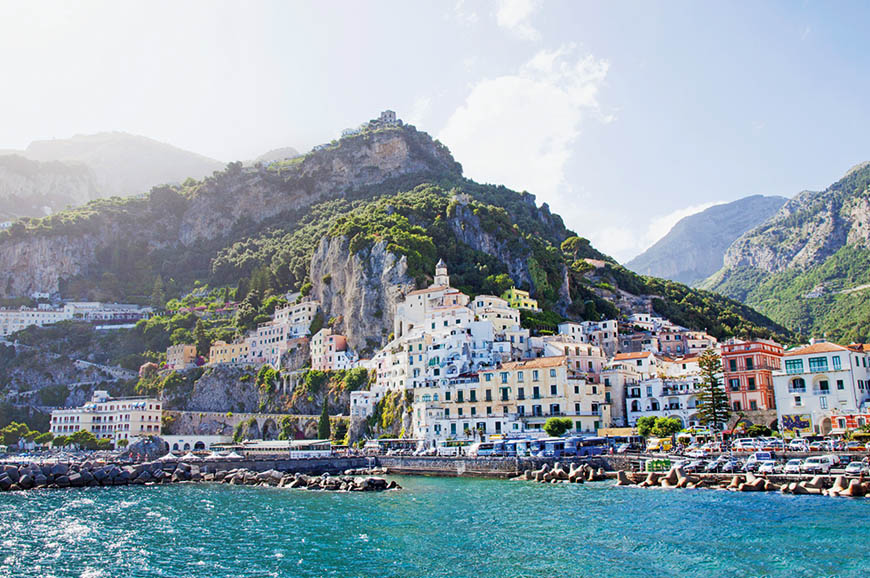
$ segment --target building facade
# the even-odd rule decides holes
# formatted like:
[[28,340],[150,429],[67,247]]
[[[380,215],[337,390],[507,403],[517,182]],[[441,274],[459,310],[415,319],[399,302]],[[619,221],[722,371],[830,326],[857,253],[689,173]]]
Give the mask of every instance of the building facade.
[[160,435],[162,423],[162,402],[155,399],[141,397],[131,398],[110,398],[106,391],[95,391],[91,401],[79,408],[53,410],[49,429],[54,436],[68,436],[80,430],[90,431],[97,439],[107,439],[116,443],[120,440],[131,440],[142,437]]
[[191,367],[196,364],[197,354],[196,346],[192,344],[178,344],[169,347],[166,352],[166,368],[175,370],[184,369]]
[[747,420],[753,423],[770,426],[776,423],[776,398],[773,385],[773,373],[780,370],[783,356],[783,346],[771,340],[739,340],[733,339],[722,344],[721,351],[723,378],[730,405],[733,412],[743,414]]

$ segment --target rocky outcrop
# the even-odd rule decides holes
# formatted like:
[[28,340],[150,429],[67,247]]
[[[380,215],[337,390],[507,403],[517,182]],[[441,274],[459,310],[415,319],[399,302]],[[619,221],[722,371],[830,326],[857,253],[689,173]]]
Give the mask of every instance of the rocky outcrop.
[[352,255],[347,237],[323,237],[312,258],[310,267],[314,298],[320,301],[324,311],[341,317],[336,319],[333,329],[347,336],[349,344],[355,351],[365,353],[381,346],[386,342],[392,327],[396,306],[405,293],[415,289],[414,280],[407,275],[407,258],[386,251],[386,242],[378,242],[368,249]]
[[754,195],[728,203],[714,206],[682,219],[662,238],[644,252],[627,263],[626,267],[640,274],[665,278],[689,284],[701,281],[722,268],[726,251],[733,242],[745,232],[761,224],[777,212],[786,202],[785,197]]
[[58,291],[63,279],[92,273],[102,252],[110,252],[135,240],[135,248],[144,256],[155,250],[200,247],[204,244],[216,248],[233,243],[243,232],[265,222],[296,221],[313,203],[342,196],[392,180],[414,177],[417,181],[447,173],[461,175],[461,166],[453,160],[446,148],[412,127],[405,127],[365,132],[295,160],[291,166],[259,166],[245,168],[239,163],[231,163],[226,170],[182,189],[180,193],[166,187],[156,187],[147,199],[131,199],[101,211],[78,215],[71,224],[59,219],[49,222],[50,228],[14,229],[0,236],[0,297],[20,296],[35,291]]

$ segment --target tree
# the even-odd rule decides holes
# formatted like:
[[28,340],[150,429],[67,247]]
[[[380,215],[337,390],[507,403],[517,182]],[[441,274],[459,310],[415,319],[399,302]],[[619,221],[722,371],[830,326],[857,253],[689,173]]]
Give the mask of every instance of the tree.
[[328,397],[325,396],[322,411],[318,425],[318,439],[330,439],[330,426],[328,410]]
[[52,445],[55,447],[64,447],[70,443],[68,437],[63,435],[57,436],[52,440]]
[[656,418],[652,416],[647,416],[645,417],[641,417],[637,419],[636,426],[638,434],[646,438],[653,435],[653,431],[655,424]]
[[128,446],[129,444],[129,440],[127,439],[119,439],[117,443],[118,448],[123,448]]
[[22,439],[25,439],[31,431],[29,427],[24,423],[12,422],[0,431],[0,438],[3,444],[8,446],[15,445]]
[[729,403],[727,395],[719,380],[719,376],[721,372],[721,361],[719,356],[713,349],[708,349],[700,356],[699,363],[702,379],[701,390],[698,396],[698,414],[701,422],[706,426],[712,429],[721,429],[728,420],[730,413]]
[[549,417],[544,425],[544,429],[549,436],[555,437],[559,437],[572,428],[573,424],[570,418],[564,417]]
[[746,437],[767,437],[772,435],[772,431],[769,427],[762,425],[754,424],[745,429]]
[[680,420],[675,418],[661,417],[657,417],[652,430],[653,435],[660,438],[670,438],[682,429],[682,424]]
[[166,303],[166,296],[164,284],[162,278],[162,276],[158,275],[155,280],[153,286],[150,301],[151,306],[156,309],[162,309]]
[[33,441],[37,444],[42,445],[47,445],[54,440],[54,435],[50,432],[42,433],[35,437]]

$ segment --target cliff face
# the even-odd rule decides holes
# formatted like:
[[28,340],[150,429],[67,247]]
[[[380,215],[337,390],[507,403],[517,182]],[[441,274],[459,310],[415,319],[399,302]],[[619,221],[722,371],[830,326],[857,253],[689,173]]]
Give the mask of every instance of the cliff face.
[[334,326],[337,331],[347,336],[351,348],[358,352],[368,352],[384,344],[392,328],[396,305],[405,293],[415,289],[414,280],[407,274],[407,258],[386,251],[386,242],[380,242],[357,254],[351,254],[348,238],[343,236],[331,238],[323,237],[311,261],[312,295],[321,302],[323,310],[329,314],[342,316]]
[[726,204],[713,206],[701,212],[681,219],[665,236],[644,252],[627,263],[626,267],[640,274],[665,278],[684,283],[691,284],[701,281],[717,271],[723,266],[725,253],[734,241],[744,233],[762,223],[776,213],[786,202],[786,198],[755,195]]
[[98,197],[98,189],[95,174],[85,165],[72,165],[59,162],[38,162],[16,155],[0,156],[0,220],[11,220],[18,217],[41,217],[71,206],[83,204]]
[[854,168],[842,179],[823,191],[817,192],[805,191],[790,200],[768,221],[738,238],[725,254],[725,268],[750,267],[773,273],[792,268],[803,268],[818,265],[845,245],[870,247],[870,172],[870,163],[865,163]]
[[460,175],[461,167],[444,147],[411,126],[371,132],[344,139],[320,151],[268,167],[242,168],[241,163],[233,163],[223,172],[176,192],[166,187],[155,188],[147,199],[129,199],[101,211],[77,210],[69,220],[65,214],[55,218],[50,229],[17,227],[0,238],[0,297],[21,296],[33,291],[57,291],[63,279],[91,273],[101,251],[109,251],[119,243],[136,245],[147,253],[156,250],[216,250],[258,230],[262,223],[295,222],[312,204],[323,200],[342,197],[361,188],[371,187],[390,179],[451,173]]
[[853,168],[841,179],[823,191],[801,193],[789,201],[769,220],[738,238],[726,252],[723,268],[704,282],[705,287],[743,301],[783,324],[811,335],[827,334],[829,338],[842,341],[862,341],[870,338],[870,320],[866,312],[867,286],[870,278],[870,162]]

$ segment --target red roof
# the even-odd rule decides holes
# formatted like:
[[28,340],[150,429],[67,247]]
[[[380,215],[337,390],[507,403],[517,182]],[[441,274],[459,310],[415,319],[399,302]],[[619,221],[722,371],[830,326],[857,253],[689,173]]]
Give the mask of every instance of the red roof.
[[820,342],[812,344],[796,349],[787,351],[783,354],[786,356],[793,356],[810,354],[814,354],[834,352],[848,351],[848,349],[842,346],[829,342]]

